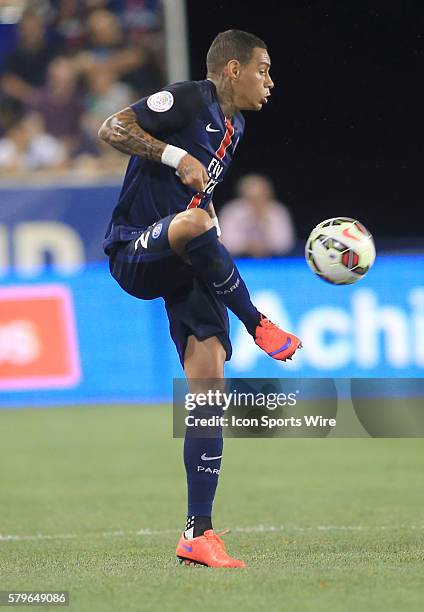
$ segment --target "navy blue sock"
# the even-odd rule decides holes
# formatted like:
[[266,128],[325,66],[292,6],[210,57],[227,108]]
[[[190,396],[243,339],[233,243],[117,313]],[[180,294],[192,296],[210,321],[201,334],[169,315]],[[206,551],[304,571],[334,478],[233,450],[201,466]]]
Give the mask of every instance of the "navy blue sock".
[[196,537],[212,527],[211,519],[213,503],[218,482],[223,448],[223,437],[209,438],[196,438],[186,432],[184,444],[184,461],[186,470],[188,499],[186,534],[192,527],[193,529],[189,536]]
[[219,298],[244,324],[251,335],[255,335],[255,331],[260,319],[260,313],[252,303],[246,286],[228,250],[219,242],[215,226],[204,233],[188,242],[185,249],[196,275],[207,283]]

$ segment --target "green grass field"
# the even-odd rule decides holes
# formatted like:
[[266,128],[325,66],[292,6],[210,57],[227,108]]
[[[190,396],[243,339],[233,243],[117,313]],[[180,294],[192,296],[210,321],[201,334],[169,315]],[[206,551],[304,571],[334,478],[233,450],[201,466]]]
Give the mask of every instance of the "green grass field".
[[0,411],[1,436],[0,469],[0,590],[69,590],[71,600],[70,609],[80,612],[143,610],[174,611],[243,610],[334,611],[422,611],[424,598],[424,439],[309,439],[227,440],[220,485],[215,508],[215,528],[233,528],[226,540],[229,552],[246,560],[247,570],[217,570],[179,566],[174,557],[175,545],[185,517],[185,477],[181,456],[181,440],[172,440],[170,407],[88,407]]

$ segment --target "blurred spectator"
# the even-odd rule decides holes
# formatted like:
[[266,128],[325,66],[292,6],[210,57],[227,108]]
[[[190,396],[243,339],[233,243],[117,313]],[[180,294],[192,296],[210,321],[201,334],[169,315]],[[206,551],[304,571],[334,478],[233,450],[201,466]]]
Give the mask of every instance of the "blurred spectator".
[[110,11],[100,9],[91,13],[87,20],[86,26],[87,34],[85,49],[76,56],[78,67],[85,72],[100,66],[110,68],[119,76],[137,67],[139,60],[138,54],[126,46],[123,34],[118,17]]
[[126,84],[116,80],[113,71],[105,67],[100,70],[96,69],[92,69],[86,73],[86,114],[84,120],[85,127],[93,138],[97,138],[98,131],[105,118],[118,111],[128,106],[134,99],[134,95],[132,89]]
[[87,30],[88,34],[87,43],[87,49],[99,62],[114,57],[114,52],[126,47],[124,39],[123,33],[118,16],[107,10],[99,9],[92,12],[87,20]]
[[115,170],[120,171],[127,158],[98,140],[98,128],[107,116],[127,106],[134,100],[150,93],[163,84],[163,53],[161,0],[30,0],[24,0],[27,7],[17,27],[17,43],[4,59],[4,67],[0,73],[0,174],[4,175],[32,169],[74,170],[76,174],[109,174]]
[[223,243],[233,255],[251,257],[266,257],[283,255],[291,251],[295,244],[295,232],[290,213],[283,204],[275,200],[274,189],[272,183],[267,177],[259,175],[247,175],[239,181],[237,186],[238,198],[230,202],[223,207],[219,216],[219,221],[221,226]]
[[136,42],[143,36],[148,38],[150,47],[150,39],[155,38],[151,35],[160,31],[162,23],[160,0],[49,0],[55,12],[54,27],[57,32],[65,42],[66,49],[72,52],[80,49],[84,46],[85,26],[88,16],[95,11],[101,9],[111,12],[118,16],[121,24],[125,31],[127,41]]
[[34,12],[26,11],[18,25],[18,42],[16,48],[6,56],[1,79],[1,85],[4,93],[22,101],[29,102],[39,88],[43,85],[48,64],[58,52],[57,45],[48,42],[45,26],[41,17]]
[[138,34],[146,34],[146,33],[159,30],[162,24],[161,15],[159,8],[160,0],[117,0],[121,6],[121,12],[124,25],[129,34],[133,38]]
[[21,102],[12,97],[4,96],[0,96],[0,136],[3,136],[8,129],[8,128],[22,119],[25,113],[25,105]]
[[5,129],[4,135],[0,140],[0,174],[9,174],[29,170],[37,170],[47,168],[54,168],[61,169],[67,166],[67,159],[66,150],[58,140],[43,131],[41,122],[35,115],[28,115],[13,123]]
[[71,53],[78,51],[83,47],[85,34],[84,15],[84,3],[80,0],[52,0],[52,4],[55,10],[54,29],[57,34],[63,41],[64,50]]
[[49,64],[47,75],[46,86],[34,96],[31,106],[32,110],[40,114],[42,118],[46,132],[59,139],[71,155],[77,152],[83,144],[84,138],[80,127],[80,123],[84,110],[82,97],[77,87],[77,73],[71,61],[63,57],[58,57]]
[[128,80],[141,96],[152,92],[161,87],[165,78],[164,70],[165,62],[165,44],[163,28],[163,18],[161,8],[161,0],[117,0],[117,4],[121,4],[121,18],[129,41],[134,44],[142,45],[146,58],[144,65],[143,74],[133,73]]
[[159,76],[156,71],[152,70],[151,52],[143,45],[141,40],[136,43],[127,43],[118,17],[109,10],[99,9],[91,13],[87,20],[87,34],[86,49],[77,54],[75,58],[79,70],[84,74],[95,68],[100,69],[106,68],[112,71],[119,80],[126,82],[136,90],[138,96],[144,95],[157,85]]

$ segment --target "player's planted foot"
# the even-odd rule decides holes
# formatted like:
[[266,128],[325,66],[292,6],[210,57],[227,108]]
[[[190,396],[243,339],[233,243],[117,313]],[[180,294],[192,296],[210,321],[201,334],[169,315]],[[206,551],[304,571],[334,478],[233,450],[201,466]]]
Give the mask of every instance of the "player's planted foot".
[[274,359],[284,361],[291,359],[298,348],[302,348],[302,343],[298,337],[281,329],[266,317],[262,314],[255,333],[255,343],[270,356]]
[[227,533],[226,531],[218,534],[211,529],[206,531],[203,535],[190,539],[186,539],[182,533],[176,549],[176,554],[181,563],[185,563],[186,565],[199,564],[210,567],[219,568],[244,568],[245,564],[243,561],[230,557],[226,551],[225,546],[222,540],[219,536]]

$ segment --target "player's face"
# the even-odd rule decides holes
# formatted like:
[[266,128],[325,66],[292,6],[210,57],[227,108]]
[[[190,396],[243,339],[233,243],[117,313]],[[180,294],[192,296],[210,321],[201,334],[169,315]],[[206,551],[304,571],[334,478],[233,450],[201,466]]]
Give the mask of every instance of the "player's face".
[[266,104],[271,94],[271,89],[275,86],[270,76],[270,70],[271,62],[268,53],[265,49],[255,48],[249,63],[240,67],[239,78],[233,82],[234,101],[237,107],[241,110],[261,110],[263,105]]

